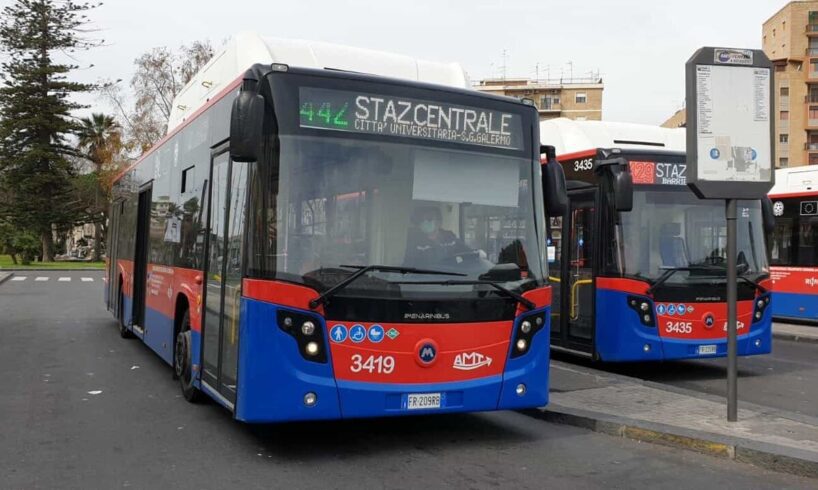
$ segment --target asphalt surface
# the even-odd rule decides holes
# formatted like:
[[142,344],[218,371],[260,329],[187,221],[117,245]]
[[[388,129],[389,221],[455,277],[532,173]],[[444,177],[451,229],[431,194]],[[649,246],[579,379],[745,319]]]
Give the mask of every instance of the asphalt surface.
[[[228,412],[213,403],[192,406],[182,399],[169,367],[139,341],[120,339],[113,320],[103,307],[101,274],[84,272],[27,273],[29,279],[0,284],[0,488],[409,488],[727,488],[815,488],[815,481],[769,472],[759,468],[689,452],[593,433],[582,429],[551,424],[518,412],[259,426],[244,425],[231,419]],[[34,281],[35,275],[50,279]]]
[[[740,400],[818,418],[818,344],[774,339],[772,354],[738,358],[739,372],[738,392]],[[559,355],[559,359],[581,365],[590,366],[625,375],[719,396],[726,396],[726,359],[695,360],[641,363],[601,363],[595,364],[569,356]]]

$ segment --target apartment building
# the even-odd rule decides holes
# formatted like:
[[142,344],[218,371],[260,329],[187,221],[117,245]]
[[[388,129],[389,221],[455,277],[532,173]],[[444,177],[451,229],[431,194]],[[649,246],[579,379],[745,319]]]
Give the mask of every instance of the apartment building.
[[588,78],[561,80],[538,80],[521,78],[509,79],[487,79],[477,82],[474,88],[484,92],[521,98],[527,98],[533,100],[538,110],[541,120],[562,117],[578,120],[602,120],[602,97],[604,86],[601,78],[597,77]]

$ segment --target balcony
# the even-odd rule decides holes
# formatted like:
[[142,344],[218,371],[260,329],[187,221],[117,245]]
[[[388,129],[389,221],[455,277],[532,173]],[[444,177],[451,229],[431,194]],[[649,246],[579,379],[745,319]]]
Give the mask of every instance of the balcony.
[[806,55],[812,57],[818,57],[818,47],[809,47],[811,48],[806,48]]
[[807,151],[812,152],[818,152],[818,143],[805,143],[803,148]]
[[805,29],[808,36],[811,36],[818,35],[818,24],[807,24]]
[[806,95],[805,98],[805,103],[810,104],[818,104],[818,93],[812,93],[814,94]]
[[807,127],[810,128],[818,128],[818,119],[812,118],[808,118],[807,121]]
[[539,111],[542,112],[559,112],[563,109],[561,109],[561,105],[560,103],[556,103],[546,102],[548,103],[541,104],[539,107]]

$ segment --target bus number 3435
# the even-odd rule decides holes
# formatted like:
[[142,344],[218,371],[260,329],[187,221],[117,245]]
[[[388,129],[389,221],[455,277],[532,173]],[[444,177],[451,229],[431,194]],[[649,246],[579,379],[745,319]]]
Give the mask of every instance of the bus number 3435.
[[370,355],[365,361],[360,354],[356,354],[351,357],[352,363],[350,368],[353,373],[357,373],[363,371],[370,373],[389,374],[394,371],[395,363],[395,359],[391,356],[378,356]]

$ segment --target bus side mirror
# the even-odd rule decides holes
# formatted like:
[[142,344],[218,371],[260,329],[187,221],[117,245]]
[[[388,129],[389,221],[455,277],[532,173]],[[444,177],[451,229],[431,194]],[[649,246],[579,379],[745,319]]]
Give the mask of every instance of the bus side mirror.
[[633,206],[633,184],[632,175],[628,167],[621,167],[612,169],[613,183],[614,203],[617,211],[628,212],[632,210]]
[[762,219],[764,232],[769,235],[773,233],[775,229],[775,219],[772,202],[769,197],[765,196],[761,200]]
[[614,206],[617,211],[628,212],[632,210],[633,206],[633,181],[629,166],[626,160],[622,157],[618,157],[609,159],[596,161],[595,172],[601,174],[607,169],[611,176]]
[[542,180],[543,186],[544,202],[547,214],[551,217],[563,216],[566,212],[568,207],[568,202],[567,189],[564,171],[561,164],[556,159],[555,147],[551,146],[541,146],[541,152],[546,154],[547,159],[546,164],[542,166]]
[[259,160],[263,135],[264,107],[264,98],[253,89],[245,90],[243,89],[233,103],[230,124],[230,154],[233,161],[242,162],[251,162]]

